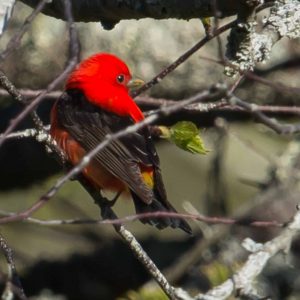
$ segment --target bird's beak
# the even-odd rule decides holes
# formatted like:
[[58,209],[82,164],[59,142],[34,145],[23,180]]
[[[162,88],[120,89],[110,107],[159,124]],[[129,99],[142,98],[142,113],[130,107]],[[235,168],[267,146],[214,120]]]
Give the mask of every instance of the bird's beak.
[[127,83],[127,87],[130,89],[136,89],[144,85],[146,83],[142,80],[137,78],[136,79],[132,79]]

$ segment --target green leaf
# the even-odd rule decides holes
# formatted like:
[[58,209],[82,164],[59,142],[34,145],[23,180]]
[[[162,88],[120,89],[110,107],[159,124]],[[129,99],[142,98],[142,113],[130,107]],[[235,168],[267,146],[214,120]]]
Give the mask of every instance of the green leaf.
[[210,151],[205,148],[203,141],[200,137],[199,135],[197,136],[196,136],[189,141],[186,146],[187,146],[187,150],[192,153],[196,154],[198,154],[196,153],[205,155]]
[[171,134],[171,139],[173,139],[175,141],[183,142],[183,143],[193,138],[193,137],[198,135],[199,131],[197,127],[193,122],[185,121],[180,121],[173,125],[170,130]]
[[202,139],[199,134],[199,130],[196,125],[192,122],[186,121],[180,121],[171,127],[167,133],[165,126],[163,132],[163,137],[164,137],[170,140],[174,143],[180,148],[191,153],[198,154],[205,154],[209,152],[205,147]]

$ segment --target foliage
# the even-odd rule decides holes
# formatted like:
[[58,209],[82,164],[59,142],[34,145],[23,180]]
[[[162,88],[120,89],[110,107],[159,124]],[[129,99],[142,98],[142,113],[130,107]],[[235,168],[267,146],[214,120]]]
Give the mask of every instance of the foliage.
[[172,127],[168,128],[164,126],[160,126],[161,133],[163,134],[160,136],[169,140],[175,144],[175,145],[184,150],[194,154],[206,154],[210,151],[206,149],[203,141],[200,135],[199,130],[196,125],[192,122],[188,121],[180,121],[173,125]]

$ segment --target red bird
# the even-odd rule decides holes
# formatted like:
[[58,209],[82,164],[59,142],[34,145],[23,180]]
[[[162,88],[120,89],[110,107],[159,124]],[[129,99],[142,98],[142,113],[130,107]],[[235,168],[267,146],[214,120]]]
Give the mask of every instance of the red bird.
[[[95,148],[106,136],[144,119],[143,114],[129,94],[129,87],[140,82],[132,79],[130,72],[125,63],[115,56],[107,53],[98,53],[83,61],[71,75],[67,81],[65,91],[55,104],[51,113],[51,128],[50,133],[64,153],[71,164],[76,165],[86,153]],[[113,191],[130,193],[134,202],[137,213],[141,213],[161,211],[177,212],[168,201],[161,175],[158,156],[149,132],[149,128],[145,127],[136,132],[113,141],[93,158],[91,162],[82,172],[85,177],[99,192],[103,189]],[[167,218],[152,218],[142,219],[142,223],[148,223],[160,229],[170,226],[174,228],[179,228],[191,234],[191,228],[185,221],[177,218],[165,217]]]

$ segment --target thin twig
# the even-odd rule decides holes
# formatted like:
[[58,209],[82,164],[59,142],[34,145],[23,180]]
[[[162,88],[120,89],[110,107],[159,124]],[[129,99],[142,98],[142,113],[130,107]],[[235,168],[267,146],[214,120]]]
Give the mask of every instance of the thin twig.
[[19,48],[22,39],[24,35],[28,30],[36,16],[39,14],[44,7],[49,1],[47,0],[41,0],[37,5],[30,15],[26,18],[22,26],[18,32],[11,38],[7,45],[5,50],[0,54],[0,61],[4,60],[8,55],[12,54],[15,50]]
[[293,92],[299,94],[300,92],[300,88],[295,87],[291,87],[284,84],[283,83],[272,80],[269,80],[260,76],[255,74],[254,72],[248,71],[246,72],[244,72],[245,77],[246,77],[262,84],[265,85],[272,87],[274,90],[278,91],[282,91]]
[[139,89],[132,93],[132,96],[135,97],[152,87],[159,82],[170,73],[173,71],[184,62],[192,55],[201,48],[208,42],[214,38],[215,37],[221,34],[229,29],[236,24],[236,20],[231,22],[219,28],[214,31],[213,35],[209,36],[207,35],[182,55],[171,64],[163,70],[151,80],[144,85]]
[[[44,89],[35,90],[27,89],[18,89],[19,93],[25,98],[34,98],[38,96],[40,94],[46,92],[46,90]],[[60,90],[56,90],[54,91],[48,92],[45,96],[45,98],[55,99],[56,101],[62,93],[62,91]],[[0,89],[0,96],[2,96],[4,97],[9,95],[8,91],[5,89]]]
[[281,134],[291,134],[296,133],[300,131],[300,123],[294,124],[283,124],[279,123],[276,119],[272,118],[270,118],[260,111],[257,108],[256,104],[246,102],[242,100],[235,96],[231,96],[233,97],[228,101],[233,105],[235,105],[239,106],[247,111],[257,118],[259,121],[275,131],[276,133]]
[[13,254],[12,250],[8,245],[6,241],[3,237],[4,236],[0,235],[0,247],[3,252],[6,259],[7,264],[8,268],[8,279],[6,283],[6,286],[1,297],[1,299],[5,300],[6,299],[13,299],[16,294],[20,300],[25,300],[27,299],[22,286],[15,266]]
[[[205,103],[190,104],[182,109],[195,113],[199,112],[200,113],[212,111],[221,111],[236,112],[238,113],[248,111],[243,108],[239,106],[235,105],[229,105],[227,101],[221,100],[217,102]],[[300,115],[300,106],[292,106],[270,105],[261,105],[257,104],[256,107],[257,110],[265,113],[276,114],[287,114]],[[166,106],[171,105],[178,102],[178,100],[174,100],[161,98],[154,98],[146,95],[144,96],[138,96],[134,99],[137,104],[140,105],[150,106],[154,108],[158,108],[161,106]],[[19,92],[23,98],[31,98],[35,97],[40,94],[47,91],[43,89],[41,90],[19,89]],[[55,90],[46,94],[45,97],[47,99],[56,100],[63,92],[59,90]],[[7,96],[10,94],[4,89],[0,89],[0,96]]]
[[[73,19],[71,5],[70,1],[64,0],[65,9],[66,15],[67,21],[68,19],[67,25],[69,33],[70,40],[69,41],[69,49],[70,53],[68,61],[66,66],[62,73],[61,73],[48,85],[46,89],[42,92],[33,100],[24,109],[15,119],[11,120],[10,124],[5,131],[0,139],[0,148],[4,141],[5,141],[5,137],[14,130],[19,123],[30,113],[44,100],[46,94],[53,90],[60,82],[62,82],[75,67],[77,64],[79,56],[79,45],[77,33]],[[0,70],[0,83],[18,102],[25,103],[24,99],[21,95],[13,86],[9,81],[4,72]],[[36,124],[40,129],[43,125],[40,121],[35,112],[33,112],[32,118],[34,119]]]
[[[252,80],[273,88],[274,90],[282,92],[285,91],[292,93],[291,92],[298,94],[300,93],[300,88],[296,87],[292,87],[282,83],[282,82],[267,79],[255,73],[255,72],[260,73],[264,73],[264,71],[245,71],[239,70],[239,73],[245,77]],[[212,58],[213,57],[204,56],[202,55],[198,57],[200,58],[207,61],[208,61],[221,65],[225,67],[227,66],[233,69],[237,69],[237,67],[228,61],[224,61]]]
[[[6,139],[15,139],[32,138],[37,138],[37,140],[41,140],[40,139],[36,137],[40,134],[40,131],[34,128],[29,128],[21,131],[17,131],[10,134],[6,136]],[[50,127],[51,126],[46,126],[45,125],[44,130],[48,131]],[[2,137],[1,133],[0,135],[0,139]]]
[[[277,228],[284,227],[286,223],[282,223],[277,221],[262,221],[248,220],[220,217],[213,217],[207,216],[197,213],[198,214],[186,213],[180,213],[161,211],[157,211],[155,212],[143,213],[139,214],[129,215],[121,218],[115,219],[80,219],[50,220],[45,220],[34,218],[29,217],[23,220],[25,222],[37,224],[44,226],[76,225],[84,225],[95,224],[99,225],[112,224],[122,224],[139,220],[150,218],[166,218],[170,217],[174,218],[187,219],[204,222],[208,224],[213,224],[234,225],[250,227],[268,228],[273,227]],[[15,213],[0,210],[0,214],[3,216],[14,216]]]

